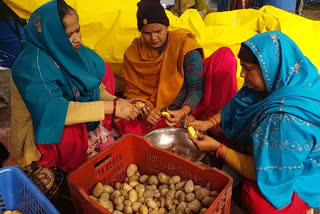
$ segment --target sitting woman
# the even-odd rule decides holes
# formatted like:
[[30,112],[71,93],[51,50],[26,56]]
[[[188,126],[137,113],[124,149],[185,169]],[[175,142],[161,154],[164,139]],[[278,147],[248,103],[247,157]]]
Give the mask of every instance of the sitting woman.
[[223,106],[229,102],[236,93],[238,88],[237,87],[236,73],[237,69],[237,62],[235,57],[231,50],[227,47],[223,47],[214,52],[212,55],[204,60],[204,94],[202,100],[198,106],[186,120],[185,127],[192,126],[199,131],[205,131],[210,130],[216,137],[221,135],[220,121],[221,123],[221,114],[220,112]]
[[[199,103],[202,97],[203,91],[203,51],[193,35],[189,30],[181,29],[168,32],[169,21],[164,10],[159,0],[142,0],[138,3],[137,20],[138,28],[141,33],[140,37],[135,39],[127,49],[124,55],[123,70],[123,78],[125,86],[124,96],[127,98],[140,98],[145,100],[149,108],[144,108],[144,114],[142,119],[128,122],[124,121],[116,124],[121,134],[131,132],[139,134],[143,134],[150,130],[169,125],[180,125],[181,120],[193,110]],[[166,122],[162,116],[160,110],[167,110],[167,106],[170,111],[171,117]]]
[[48,2],[36,10],[31,16],[25,31],[24,49],[16,60],[12,70],[12,75],[14,82],[12,86],[12,139],[11,146],[12,154],[17,164],[22,167],[30,164],[35,161],[40,165],[46,167],[58,166],[67,173],[76,168],[87,159],[87,154],[92,152],[96,149],[108,147],[113,141],[110,132],[110,115],[126,120],[135,119],[139,113],[139,109],[130,101],[120,100],[106,91],[106,88],[112,89],[113,77],[110,70],[106,69],[104,61],[94,52],[80,43],[81,36],[78,16],[76,12],[62,0]]
[[[235,58],[231,52],[233,58],[229,58],[230,50],[225,48],[217,51],[214,55],[205,60],[205,64],[203,67],[203,51],[192,33],[188,30],[180,29],[168,31],[169,21],[162,6],[158,0],[141,0],[138,5],[137,18],[138,28],[141,32],[141,36],[135,39],[125,52],[123,67],[123,78],[125,85],[125,91],[124,96],[128,98],[140,98],[145,99],[149,109],[145,111],[142,119],[128,122],[124,121],[116,124],[121,134],[132,132],[139,134],[143,134],[154,129],[169,126],[180,126],[182,121],[198,106],[203,96],[203,89],[204,77],[210,77],[213,68],[219,70],[221,65],[234,65]],[[162,117],[161,110],[167,111],[171,117]],[[223,56],[229,56],[224,59]],[[206,68],[205,72],[202,67]]]
[[242,68],[241,75],[245,82],[242,88],[222,110],[222,129],[225,136],[235,141],[252,147],[252,155],[240,154],[214,139],[199,133],[199,139],[194,141],[201,150],[216,151],[216,156],[222,159],[248,179],[244,181],[241,198],[244,209],[249,213],[269,214],[274,213],[288,213],[303,214],[310,208],[320,208],[320,186],[318,181],[320,177],[320,143],[320,99],[319,95],[320,87],[320,79],[317,68],[303,54],[294,42],[284,34],[278,31],[272,31],[256,35],[242,44],[239,55]]

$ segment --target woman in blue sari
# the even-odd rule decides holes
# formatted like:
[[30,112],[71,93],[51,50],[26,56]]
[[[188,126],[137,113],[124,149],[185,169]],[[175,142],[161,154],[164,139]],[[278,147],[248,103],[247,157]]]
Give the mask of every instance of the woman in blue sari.
[[216,151],[216,156],[222,159],[248,179],[244,183],[242,193],[243,208],[249,213],[288,213],[303,214],[310,208],[320,208],[320,149],[320,79],[317,69],[290,38],[277,30],[256,35],[243,43],[238,55],[242,67],[241,76],[245,82],[243,86],[234,97],[222,110],[222,129],[225,136],[241,144],[249,145],[252,149],[252,155],[241,154],[227,147],[214,139],[199,133],[199,139],[194,141],[201,150]]
[[16,60],[12,70],[12,75],[15,85],[13,83],[12,124],[12,140],[11,145],[13,157],[18,165],[24,167],[35,161],[45,167],[58,166],[67,173],[76,168],[87,159],[87,154],[92,153],[97,149],[105,148],[102,143],[110,145],[108,139],[110,124],[110,115],[125,120],[135,119],[140,111],[133,102],[117,98],[106,91],[110,86],[107,82],[112,82],[108,76],[113,77],[107,69],[102,58],[93,51],[81,44],[81,38],[78,14],[62,0],[53,0],[43,5],[32,14],[25,29],[24,49]]

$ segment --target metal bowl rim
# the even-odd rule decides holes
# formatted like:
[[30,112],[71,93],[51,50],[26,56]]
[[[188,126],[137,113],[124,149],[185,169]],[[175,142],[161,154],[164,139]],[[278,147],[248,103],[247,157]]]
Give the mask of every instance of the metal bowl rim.
[[159,132],[165,130],[180,130],[184,132],[188,132],[187,131],[185,128],[177,127],[162,127],[164,128],[160,128],[153,130],[150,131],[143,135],[146,137],[150,135],[150,133],[154,133]]
[[[152,132],[152,134],[157,133],[161,133],[161,131],[172,130],[174,130],[179,131],[179,130],[184,132],[187,133],[187,130],[185,128],[177,127],[164,127],[162,128],[161,128],[153,130],[150,131],[145,134],[144,133],[144,137],[149,138],[147,137],[151,135]],[[194,157],[194,161],[196,162],[201,160],[205,155],[205,152],[199,150],[199,154],[198,157]],[[194,145],[194,146],[198,148],[196,144],[193,143],[191,139],[189,139]],[[147,139],[149,140],[151,144],[153,144],[150,140],[151,139]]]

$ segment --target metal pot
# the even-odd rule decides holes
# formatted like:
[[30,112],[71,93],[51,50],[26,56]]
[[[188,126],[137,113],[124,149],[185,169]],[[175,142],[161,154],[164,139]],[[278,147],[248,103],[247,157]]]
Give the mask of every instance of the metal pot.
[[198,162],[199,161],[204,157],[205,153],[200,151],[199,150],[197,146],[189,139],[188,134],[186,129],[182,128],[170,127],[165,127],[167,128],[162,128],[151,131],[144,135],[152,144],[160,148],[168,150],[173,152],[194,162]]

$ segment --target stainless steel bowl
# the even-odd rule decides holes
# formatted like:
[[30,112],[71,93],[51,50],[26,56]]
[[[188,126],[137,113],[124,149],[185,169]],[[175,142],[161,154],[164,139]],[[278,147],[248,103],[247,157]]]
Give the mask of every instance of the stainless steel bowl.
[[152,144],[160,148],[168,150],[173,152],[181,156],[189,159],[194,162],[198,162],[199,161],[204,157],[205,153],[200,151],[199,150],[197,146],[189,139],[188,135],[187,130],[183,128],[167,127],[166,128],[162,128],[154,130],[144,135]]

